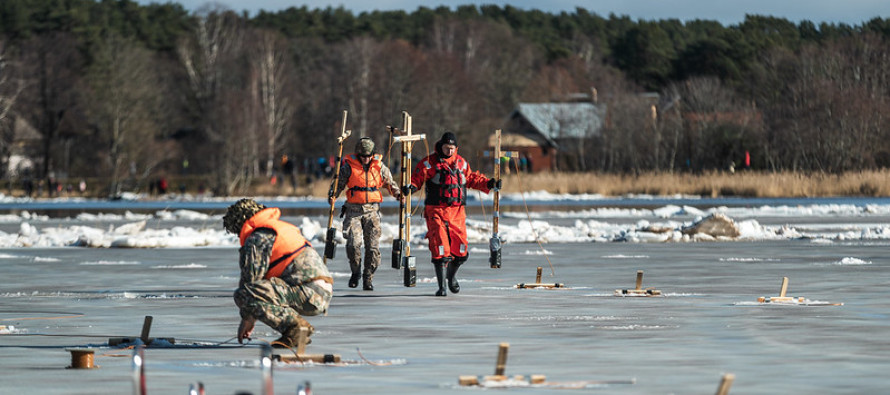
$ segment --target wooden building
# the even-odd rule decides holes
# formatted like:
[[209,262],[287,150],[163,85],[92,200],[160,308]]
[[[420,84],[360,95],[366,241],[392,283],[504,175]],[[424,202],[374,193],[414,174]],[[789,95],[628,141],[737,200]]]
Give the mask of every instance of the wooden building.
[[[535,172],[557,170],[558,159],[560,155],[576,155],[574,148],[584,140],[599,136],[605,121],[606,105],[586,102],[548,103],[520,103],[505,120],[502,129],[502,150],[520,152],[519,164],[510,166],[512,171],[517,167],[524,171]],[[493,134],[489,141],[489,147],[494,147],[495,142]]]

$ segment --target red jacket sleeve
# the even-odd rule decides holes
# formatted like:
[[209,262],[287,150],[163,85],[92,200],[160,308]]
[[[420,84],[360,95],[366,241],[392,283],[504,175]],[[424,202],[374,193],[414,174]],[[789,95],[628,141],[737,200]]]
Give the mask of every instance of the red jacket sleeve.
[[467,162],[467,184],[468,188],[473,189],[479,190],[485,193],[489,193],[491,191],[487,186],[489,179],[481,173],[472,170]]
[[432,156],[428,156],[417,163],[412,173],[411,181],[411,185],[415,187],[418,191],[422,188],[425,181],[432,177],[434,172],[430,163]]

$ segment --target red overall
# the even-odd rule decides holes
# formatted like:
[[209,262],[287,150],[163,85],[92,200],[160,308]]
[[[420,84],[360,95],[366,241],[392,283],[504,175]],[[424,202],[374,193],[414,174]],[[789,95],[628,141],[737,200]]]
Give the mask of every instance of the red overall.
[[467,161],[456,153],[448,158],[442,158],[437,154],[430,155],[419,162],[412,173],[411,183],[415,188],[426,187],[426,193],[424,214],[428,231],[427,236],[433,261],[448,257],[464,257],[468,254],[465,209],[467,187],[488,193],[487,183],[489,179],[480,173],[471,171]]

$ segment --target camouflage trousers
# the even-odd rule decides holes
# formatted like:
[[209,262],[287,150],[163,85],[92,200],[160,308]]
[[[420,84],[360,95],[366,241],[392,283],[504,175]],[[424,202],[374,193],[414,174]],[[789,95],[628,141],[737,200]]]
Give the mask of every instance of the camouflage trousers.
[[280,332],[299,325],[301,320],[300,314],[308,316],[312,316],[326,313],[333,293],[317,281],[302,283],[296,279],[299,274],[300,268],[325,267],[319,254],[313,248],[307,248],[298,255],[290,265],[298,270],[287,270],[281,278],[275,277],[267,280],[261,279],[252,283],[244,283],[234,294],[234,300],[243,315],[247,314]]
[[[343,224],[343,232],[346,239],[346,251],[352,273],[361,272],[363,276],[372,279],[375,272],[379,266],[381,258],[379,247],[379,242],[381,235],[380,215],[376,205],[369,205],[372,209],[358,205],[347,207]],[[362,272],[362,251],[363,243],[365,248],[364,269]]]

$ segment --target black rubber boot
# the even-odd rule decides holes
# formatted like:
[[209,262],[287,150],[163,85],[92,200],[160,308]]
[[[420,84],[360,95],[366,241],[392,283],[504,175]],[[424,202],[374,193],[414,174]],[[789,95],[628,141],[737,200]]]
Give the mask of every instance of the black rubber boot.
[[446,278],[445,274],[446,268],[447,263],[442,260],[433,260],[433,264],[435,269],[436,277],[437,277],[438,289],[435,295],[438,296],[447,296],[446,285]]
[[456,257],[448,264],[447,271],[447,275],[448,287],[451,292],[456,294],[460,292],[460,286],[455,276],[459,268],[468,258],[468,255],[463,257]]
[[352,272],[351,276],[347,285],[351,288],[356,288],[358,285],[359,280],[361,276],[360,272],[355,271],[357,272]]

